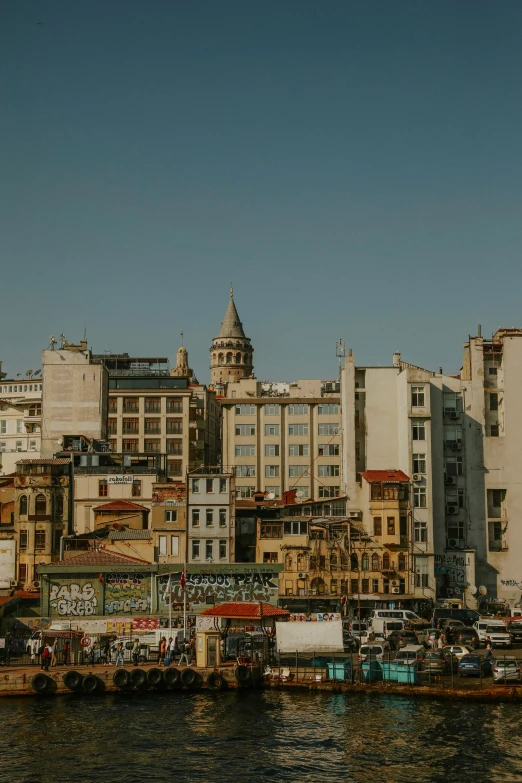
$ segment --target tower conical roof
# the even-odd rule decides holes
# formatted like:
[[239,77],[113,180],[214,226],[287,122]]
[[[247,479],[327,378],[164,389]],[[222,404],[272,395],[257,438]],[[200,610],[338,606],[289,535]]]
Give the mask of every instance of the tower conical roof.
[[231,285],[230,292],[230,298],[224,319],[221,324],[221,328],[218,337],[223,338],[231,337],[238,338],[245,338],[245,334],[233,298],[233,289]]

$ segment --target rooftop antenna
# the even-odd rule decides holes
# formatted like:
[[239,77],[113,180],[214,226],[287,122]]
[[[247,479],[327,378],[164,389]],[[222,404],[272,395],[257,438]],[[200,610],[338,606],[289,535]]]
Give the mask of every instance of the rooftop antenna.
[[83,338],[86,343],[87,340],[87,331],[86,322],[84,325],[84,336]]
[[55,346],[57,342],[55,336],[51,336],[50,339],[49,349],[51,350],[55,350]]
[[339,374],[342,368],[342,361],[346,355],[346,343],[340,338],[336,343],[336,355],[338,359],[339,367]]
[[181,345],[183,348],[184,333],[182,332],[180,333],[181,341]]

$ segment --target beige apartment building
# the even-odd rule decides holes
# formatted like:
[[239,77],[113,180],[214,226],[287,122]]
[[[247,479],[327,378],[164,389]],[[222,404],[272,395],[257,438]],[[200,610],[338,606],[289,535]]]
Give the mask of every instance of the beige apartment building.
[[24,454],[34,458],[40,456],[41,438],[42,388],[41,370],[35,371],[27,371],[23,378],[8,379],[2,371],[0,361],[0,475],[8,475],[16,471],[16,462],[21,459]]

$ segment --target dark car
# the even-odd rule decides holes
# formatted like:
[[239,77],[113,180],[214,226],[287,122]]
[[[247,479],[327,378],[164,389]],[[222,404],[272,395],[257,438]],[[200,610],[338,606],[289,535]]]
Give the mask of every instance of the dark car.
[[453,630],[452,636],[454,644],[463,644],[475,648],[479,648],[479,638],[478,634],[474,628],[466,627],[458,628]]
[[492,673],[492,665],[490,660],[484,658],[478,654],[466,654],[460,659],[458,667],[458,673],[459,677],[466,676],[476,676],[489,677]]
[[343,644],[344,652],[357,652],[359,648],[360,644],[360,640],[356,637],[349,633],[343,631]]
[[511,622],[507,621],[506,624],[507,631],[509,632],[514,642],[522,642],[522,622],[518,621]]
[[406,629],[401,631],[394,631],[387,636],[387,640],[393,650],[398,650],[408,645],[418,645],[419,641],[416,634],[412,631]]
[[434,674],[442,674],[440,675],[450,674],[452,670],[457,672],[458,662],[456,658],[450,654],[447,654],[441,651],[427,651],[422,658],[422,669],[430,672]]

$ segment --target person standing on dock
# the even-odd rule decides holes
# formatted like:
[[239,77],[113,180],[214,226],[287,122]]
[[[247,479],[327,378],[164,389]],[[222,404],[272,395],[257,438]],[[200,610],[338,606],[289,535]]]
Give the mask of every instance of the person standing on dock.
[[166,656],[167,646],[166,637],[162,636],[160,641],[158,659],[158,665],[160,665],[164,660]]
[[69,650],[69,643],[67,639],[64,642],[62,649],[62,662],[63,666],[67,666],[68,664]]
[[124,666],[124,655],[123,642],[119,642],[117,647],[116,660],[116,667],[118,667],[121,662],[121,666]]
[[41,655],[42,661],[42,668],[45,672],[49,670],[49,666],[51,662],[51,654],[52,656],[51,649],[49,643],[46,643],[43,650]]
[[139,666],[139,658],[140,646],[139,639],[135,637],[134,643],[132,649],[132,658],[135,666]]

